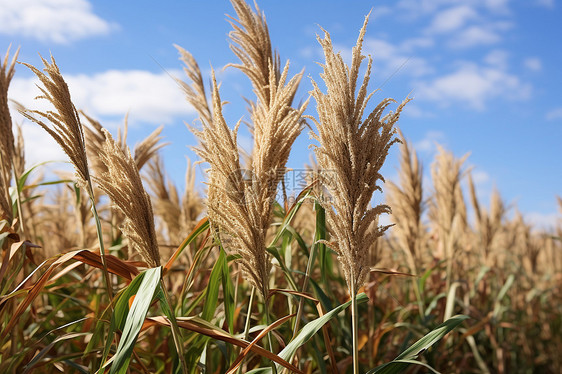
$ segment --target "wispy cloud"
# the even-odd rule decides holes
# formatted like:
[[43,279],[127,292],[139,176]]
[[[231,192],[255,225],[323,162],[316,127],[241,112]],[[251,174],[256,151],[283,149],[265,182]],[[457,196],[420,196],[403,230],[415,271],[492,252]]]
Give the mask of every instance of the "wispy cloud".
[[545,118],[550,121],[561,120],[562,120],[562,107],[558,107],[551,110],[546,113]]
[[477,12],[473,8],[466,5],[462,5],[460,6],[452,7],[438,13],[434,16],[428,29],[428,31],[438,33],[445,33],[460,29],[462,27],[470,20],[478,17]]
[[[410,102],[403,110],[403,115],[415,118],[435,118],[435,114],[431,112],[426,110],[420,106],[415,104],[415,101],[414,102]],[[415,100],[416,96],[414,95],[410,96]]]
[[465,1],[453,0],[400,0],[397,4],[397,8],[409,18],[415,18],[424,17],[429,14],[433,14],[454,8],[467,6],[473,9],[482,9],[495,14],[509,14],[509,0],[469,0]]
[[387,6],[377,6],[373,8],[371,15],[372,18],[375,19],[383,17],[392,13],[392,8]]
[[116,24],[107,21],[94,14],[91,4],[85,0],[0,0],[0,34],[24,36],[46,42],[52,42],[64,44],[88,37],[108,34],[112,29],[116,28]]
[[505,31],[511,27],[511,24],[507,22],[498,22],[494,23],[490,23],[481,25],[473,25],[462,30],[452,37],[448,44],[451,48],[467,48],[482,45],[492,45],[501,41],[502,39],[501,31]]
[[[63,152],[61,147],[49,136],[47,134],[43,128],[35,124],[29,123],[25,123],[22,128],[23,134],[25,141],[24,145],[25,149],[26,167],[45,161],[68,161],[68,156]],[[61,165],[56,165],[58,169]],[[70,164],[68,169],[71,169]]]
[[436,144],[444,144],[446,139],[444,133],[440,131],[428,131],[421,140],[414,142],[414,149],[417,151],[427,153],[436,153]]
[[551,230],[556,227],[558,222],[560,222],[560,218],[559,214],[555,213],[530,212],[525,214],[524,217],[526,222],[531,224],[536,230]]
[[417,82],[415,94],[417,99],[433,101],[443,106],[448,106],[452,104],[461,104],[477,110],[483,110],[490,99],[501,97],[510,100],[520,100],[529,98],[532,90],[530,85],[521,81],[518,77],[497,66],[483,66],[472,63],[465,63],[455,71],[445,75],[430,80]]
[[526,58],[523,62],[523,66],[529,70],[536,72],[537,72],[542,70],[542,62],[539,58],[535,57],[528,57],[530,58]]
[[435,0],[431,1],[419,0],[412,1],[408,0],[401,0],[396,7],[397,14],[405,13],[407,19],[418,19],[422,24],[426,23],[422,30],[422,34],[444,39],[448,48],[466,48],[496,44],[502,41],[504,35],[513,25],[511,21],[511,14],[507,0],[472,0],[463,2],[454,0]]
[[554,8],[555,4],[555,0],[535,0],[535,4],[536,4],[543,7],[550,8],[548,9]]
[[[425,75],[434,71],[433,67],[430,66],[425,59],[414,55],[409,52],[412,48],[422,46],[431,45],[431,40],[418,38],[413,39],[409,39],[400,44],[393,44],[383,39],[371,38],[366,38],[364,45],[364,53],[372,55],[375,66],[380,75],[387,77],[395,73],[399,70],[401,74],[405,74],[413,77],[417,77]],[[347,55],[351,56],[351,51],[349,50]]]
[[484,61],[488,64],[495,67],[506,70],[508,66],[508,62],[509,54],[506,50],[493,50],[484,57]]

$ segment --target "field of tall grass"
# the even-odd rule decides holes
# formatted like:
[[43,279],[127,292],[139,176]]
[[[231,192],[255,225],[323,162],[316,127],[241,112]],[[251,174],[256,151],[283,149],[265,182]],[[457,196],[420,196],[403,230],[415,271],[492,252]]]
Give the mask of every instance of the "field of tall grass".
[[[313,77],[310,95],[297,93],[303,74],[289,75],[289,65],[273,50],[263,12],[241,0],[231,0],[235,13],[229,40],[237,61],[231,65],[249,78],[256,97],[248,100],[249,126],[254,140],[251,154],[241,153],[236,134],[241,123],[227,123],[222,112],[224,102],[214,75],[204,77],[191,53],[177,46],[187,78],[178,82],[199,118],[189,129],[199,141],[192,145],[207,169],[205,195],[196,187],[194,165],[187,169],[185,191],[180,191],[166,172],[159,151],[164,145],[160,128],[130,150],[125,131],[112,135],[100,122],[77,109],[54,57],[44,59],[42,68],[17,61],[18,53],[9,50],[0,62],[0,373],[431,373],[562,373],[562,223],[549,233],[529,225],[514,205],[505,202],[495,190],[488,204],[479,200],[466,160],[441,147],[431,165],[422,165],[407,135],[399,131],[399,117],[410,98],[370,103],[371,58],[362,55],[362,43],[369,17],[365,18],[348,66],[334,48],[327,30],[317,38],[325,54],[320,77]],[[20,113],[59,144],[76,170],[74,176],[60,171],[56,180],[43,178],[44,163],[26,169],[23,135],[8,106],[8,87],[16,69],[30,69],[37,75],[37,95],[51,106],[46,112],[15,104]],[[284,183],[291,146],[303,131],[310,131],[315,159],[302,170],[303,187],[295,197],[287,193]],[[385,181],[380,171],[390,150],[400,154],[399,181]],[[423,167],[431,167],[431,185],[423,184]],[[382,214],[389,216],[392,226],[378,223]],[[562,198],[556,202],[562,215]]]

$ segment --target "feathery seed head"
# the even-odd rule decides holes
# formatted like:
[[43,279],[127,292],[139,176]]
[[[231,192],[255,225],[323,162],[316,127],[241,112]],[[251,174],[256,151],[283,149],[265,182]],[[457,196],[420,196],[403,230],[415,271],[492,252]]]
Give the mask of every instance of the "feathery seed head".
[[216,80],[213,71],[212,80],[213,96],[212,94],[213,112],[212,121],[208,124],[203,123],[203,130],[193,130],[199,139],[199,147],[195,149],[196,153],[206,162],[210,163],[208,188],[207,209],[210,222],[218,232],[224,246],[242,255],[241,265],[247,280],[265,296],[271,265],[265,250],[265,236],[269,221],[269,216],[265,217],[263,209],[269,209],[270,204],[263,202],[263,192],[257,189],[257,179],[248,174],[243,174],[240,164],[236,135],[239,124],[232,130],[228,127],[222,113],[222,104]]
[[242,254],[241,265],[248,281],[258,289],[263,296],[267,296],[267,286],[271,264],[266,249],[265,238],[271,219],[271,211],[278,185],[285,172],[285,167],[292,144],[302,129],[301,118],[305,105],[297,110],[289,107],[301,77],[294,77],[286,84],[287,72],[286,68],[277,84],[271,84],[272,99],[268,107],[258,102],[251,113],[254,126],[254,146],[252,161],[248,169],[241,169],[240,156],[236,137],[240,121],[232,131],[228,126],[222,114],[222,103],[214,74],[212,78],[213,90],[212,100],[213,106],[212,120],[208,125],[203,122],[203,130],[192,130],[199,139],[200,144],[196,151],[201,158],[210,164],[207,208],[210,221],[217,229],[224,243],[236,252]]
[[266,249],[265,238],[271,222],[272,209],[278,186],[286,171],[285,166],[293,143],[302,130],[302,114],[308,102],[296,109],[291,106],[303,73],[288,79],[288,62],[281,72],[278,54],[273,54],[265,17],[256,6],[255,13],[243,0],[231,0],[239,19],[230,18],[233,30],[230,34],[232,50],[240,60],[240,64],[232,65],[247,75],[253,86],[257,98],[255,102],[249,101],[251,120],[250,126],[254,140],[254,146],[244,170],[241,166],[237,132],[240,122],[231,131],[222,114],[222,103],[214,73],[212,73],[212,112],[207,104],[199,68],[190,54],[179,49],[186,66],[186,73],[192,82],[192,86],[184,85],[188,100],[198,112],[203,125],[201,130],[189,128],[199,138],[199,145],[196,151],[202,160],[210,164],[207,209],[210,221],[220,235],[223,244],[241,255],[241,265],[246,278],[265,297],[268,293],[268,282],[271,265]]
[[409,265],[415,270],[417,263],[421,262],[419,248],[423,230],[421,220],[424,206],[423,201],[423,192],[422,183],[423,169],[412,144],[405,139],[402,133],[398,130],[401,141],[401,153],[399,177],[399,186],[390,181],[388,182],[387,197],[387,201],[392,210],[392,217],[397,226],[394,231],[401,248],[410,252],[407,258],[413,260]]
[[361,54],[362,44],[368,20],[367,16],[353,51],[350,68],[345,64],[340,54],[334,52],[329,33],[324,30],[324,38],[317,37],[324,51],[325,61],[321,75],[327,89],[327,93],[323,93],[316,82],[312,79],[313,89],[311,93],[317,104],[318,119],[311,118],[316,124],[318,133],[311,132],[311,137],[320,143],[314,149],[322,174],[330,173],[331,181],[323,180],[331,196],[331,202],[323,201],[329,223],[333,231],[336,249],[343,267],[348,287],[357,289],[362,285],[369,270],[367,251],[370,244],[389,227],[379,227],[375,230],[369,230],[370,225],[380,214],[389,212],[389,207],[385,205],[370,207],[370,201],[375,190],[381,191],[378,181],[384,181],[380,171],[391,146],[399,141],[395,136],[395,125],[404,106],[410,100],[406,100],[393,112],[383,115],[384,111],[393,100],[385,98],[364,120],[362,118],[372,94],[366,93],[371,71],[372,59],[368,57],[368,66],[358,89],[359,70],[362,62],[366,57]]
[[460,183],[463,175],[462,167],[469,154],[465,154],[462,158],[456,159],[454,155],[438,145],[438,153],[431,167],[431,174],[434,187],[434,197],[430,205],[430,216],[434,217],[433,221],[438,223],[439,229],[443,231],[447,235],[453,231],[453,226],[464,226],[466,223],[466,207]]
[[[90,178],[89,173],[83,129],[78,112],[72,102],[70,92],[52,55],[50,64],[47,60],[41,58],[45,67],[44,70],[48,75],[45,74],[30,64],[22,63],[35,73],[44,86],[39,88],[43,94],[36,98],[46,99],[54,106],[56,111],[43,112],[35,110],[28,110],[21,112],[25,117],[43,127],[59,145],[68,156],[76,170],[79,183],[85,185]],[[33,117],[33,113],[50,122],[52,126],[48,125],[40,119]]]
[[[93,170],[99,175],[107,171],[106,167],[97,156],[98,155],[106,140],[103,126],[96,120],[86,114],[82,110],[80,113],[88,122],[89,126],[84,126],[86,141],[87,151],[92,161]],[[134,150],[134,159],[138,169],[141,170],[144,165],[151,159],[157,157],[157,151],[169,143],[160,143],[163,137],[159,136],[164,126],[160,126],[141,142],[135,145]],[[117,144],[127,152],[128,115],[124,120],[123,133],[120,128],[118,129]]]
[[251,7],[243,0],[231,0],[231,3],[234,8],[237,15],[238,19],[230,17],[230,22],[233,29],[229,35],[231,42],[230,48],[240,60],[241,64],[232,64],[228,65],[239,69],[248,76],[252,84],[258,101],[267,106],[275,95],[270,91],[273,86],[269,85],[272,80],[277,83],[281,77],[280,60],[279,55],[273,51],[265,16],[255,3],[256,12],[252,11]]
[[7,165],[11,164],[12,157],[14,152],[14,138],[12,128],[12,121],[8,104],[8,88],[15,71],[15,65],[19,52],[19,47],[12,59],[10,63],[9,56],[10,48],[8,48],[3,60],[0,60],[0,132],[2,135],[0,138],[0,160]]
[[11,63],[9,63],[9,54],[10,48],[8,48],[3,60],[0,60],[0,135],[0,165],[0,219],[5,218],[11,221],[12,217],[12,208],[9,190],[12,171],[12,164],[16,155],[12,125],[12,121],[8,105],[8,88],[11,80],[15,72],[15,64],[19,51],[19,47],[12,59]]
[[125,217],[122,229],[124,235],[129,241],[129,245],[139,252],[144,261],[151,267],[160,266],[160,256],[155,232],[153,211],[150,199],[143,186],[137,165],[128,148],[123,146],[113,139],[110,133],[104,129],[105,140],[99,154],[100,160],[105,166],[106,171],[94,178],[98,185],[110,198],[113,204]]
[[180,54],[180,60],[185,64],[184,71],[192,83],[191,85],[188,84],[178,79],[177,81],[185,92],[187,100],[194,108],[198,114],[200,120],[203,124],[208,125],[211,123],[212,117],[211,110],[207,101],[205,90],[205,88],[199,66],[194,57],[189,52],[177,45],[174,45]]

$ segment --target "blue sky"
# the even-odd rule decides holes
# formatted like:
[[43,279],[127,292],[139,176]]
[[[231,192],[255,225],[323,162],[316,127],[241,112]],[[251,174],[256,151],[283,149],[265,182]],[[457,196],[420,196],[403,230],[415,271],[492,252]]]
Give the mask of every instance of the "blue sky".
[[[466,166],[471,168],[481,199],[487,204],[493,186],[497,186],[506,202],[516,204],[530,221],[549,226],[558,218],[555,196],[562,195],[562,49],[559,42],[562,37],[562,3],[556,0],[465,0],[334,1],[260,0],[259,5],[266,14],[272,40],[283,61],[290,59],[293,74],[305,68],[305,76],[296,99],[305,100],[311,87],[309,77],[319,80],[319,68],[315,62],[322,61],[321,49],[316,40],[322,27],[329,31],[336,46],[345,57],[349,55],[365,16],[373,8],[363,52],[374,57],[374,68],[370,89],[382,88],[373,98],[373,106],[384,97],[392,97],[399,101],[409,95],[415,99],[408,104],[399,124],[408,139],[415,143],[428,176],[437,141],[459,157],[470,151]],[[248,80],[235,69],[220,70],[228,63],[237,61],[229,49],[228,34],[231,28],[225,15],[234,13],[229,1],[168,1],[0,0],[0,55],[4,54],[9,45],[21,48],[19,60],[40,66],[39,54],[47,58],[51,52],[69,84],[76,105],[100,121],[114,133],[126,114],[130,114],[129,140],[132,145],[163,124],[163,135],[170,145],[162,152],[168,171],[181,186],[187,158],[198,159],[190,149],[196,142],[183,123],[192,123],[195,116],[171,76],[183,77],[174,43],[190,51],[207,75],[212,65],[219,73],[222,99],[230,102],[225,115],[233,125],[241,117],[248,117],[242,96],[253,98]],[[24,123],[29,162],[63,158],[60,151],[36,125]],[[46,108],[44,103],[32,101],[39,91],[33,86],[36,81],[27,68],[19,65],[9,95],[30,108]],[[308,161],[310,139],[306,130],[295,144],[290,161],[290,167],[299,168]],[[396,176],[398,148],[394,147],[383,173],[392,179]],[[250,136],[243,130],[241,137],[242,146],[251,147]],[[314,115],[312,102],[308,113]]]

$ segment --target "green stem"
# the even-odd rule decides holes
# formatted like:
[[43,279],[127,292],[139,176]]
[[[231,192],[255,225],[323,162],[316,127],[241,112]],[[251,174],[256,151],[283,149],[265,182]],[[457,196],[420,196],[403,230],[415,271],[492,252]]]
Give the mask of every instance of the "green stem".
[[424,303],[421,296],[420,288],[418,278],[418,269],[416,265],[416,259],[412,254],[409,249],[405,249],[406,258],[408,263],[409,263],[410,271],[414,273],[415,277],[412,278],[413,285],[413,289],[418,305],[418,310],[422,322],[425,316]]
[[[357,306],[355,284],[355,280],[353,280],[351,287],[351,301],[352,333],[353,357],[353,374],[359,374],[359,363],[358,340],[358,321]],[[353,279],[354,277],[353,273],[352,275]]]
[[[244,340],[249,341],[249,334],[251,319],[251,310],[255,293],[256,288],[252,287],[249,301],[248,306],[247,313],[244,330]],[[241,364],[236,373],[241,374],[243,369]]]
[[87,185],[87,191],[91,201],[92,207],[91,209],[94,216],[95,224],[96,222],[97,235],[100,248],[100,255],[102,262],[104,277],[110,303],[111,310],[113,310],[113,294],[110,275],[107,268],[107,264],[105,254],[105,248],[103,242],[103,237],[101,223],[95,204],[95,198],[92,185],[90,180],[88,178]]
[[255,287],[252,287],[252,288],[249,301],[247,313],[245,324],[244,333],[244,338],[247,342],[249,338],[250,323],[251,319],[251,310],[255,293]]
[[25,237],[25,227],[22,207],[21,202],[21,195],[22,191],[21,191],[19,182],[18,175],[16,175],[16,171],[14,163],[12,159],[12,169],[14,177],[16,188],[17,196],[16,203],[18,214],[19,220],[19,224],[22,235],[23,236]]
[[[312,246],[309,256],[301,290],[302,293],[305,293],[307,289],[310,277],[310,273],[315,259],[316,251],[316,242]],[[300,320],[301,320],[304,307],[304,299],[305,298],[301,297],[297,309],[297,313],[295,321],[293,328],[292,338],[294,339],[297,333],[300,326]],[[287,362],[292,362],[296,354],[295,352]]]
[[413,289],[417,300],[419,313],[420,315],[421,320],[423,321],[425,317],[424,303],[422,299],[419,287],[419,282],[417,278],[416,276],[416,278],[412,278],[413,284]]
[[[316,245],[313,245],[310,253],[305,274],[304,276],[303,283],[301,289],[301,293],[305,293],[307,289],[310,277],[310,273],[314,262],[316,249]],[[300,326],[300,322],[302,315],[304,304],[304,299],[302,296],[299,301],[296,318],[295,323],[293,329],[293,339],[298,331]]]
[[[269,308],[268,304],[269,304],[265,291],[264,293],[264,312],[266,320],[266,325],[269,326],[270,324]],[[269,331],[267,334],[268,341],[269,351],[273,353],[273,345],[271,335],[272,337],[272,331]],[[277,374],[276,365],[273,361],[271,361],[271,365],[273,374]]]
[[170,307],[170,321],[172,333],[172,336],[180,362],[183,374],[188,374],[188,367],[185,358],[182,341],[181,332],[178,326],[174,311],[173,310],[171,300],[166,287],[164,283],[163,279],[160,279],[161,287],[167,302]]

